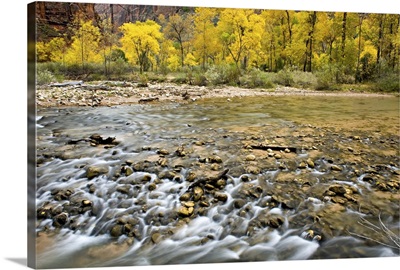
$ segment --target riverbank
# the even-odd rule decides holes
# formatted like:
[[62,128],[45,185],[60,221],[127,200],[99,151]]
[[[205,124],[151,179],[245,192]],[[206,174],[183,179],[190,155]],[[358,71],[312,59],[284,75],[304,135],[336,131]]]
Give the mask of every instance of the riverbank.
[[230,100],[234,98],[238,98],[250,96],[258,96],[262,97],[273,96],[344,96],[387,97],[394,96],[392,94],[365,92],[359,92],[355,91],[350,88],[339,91],[318,91],[281,86],[271,89],[264,89],[260,88],[252,89],[229,86],[215,87],[196,86],[184,84],[180,85],[171,83],[162,83],[148,84],[144,86],[129,82],[120,82],[102,81],[89,84],[82,82],[69,82],[62,84],[47,85],[38,87],[36,91],[36,103],[38,107],[91,106],[112,106],[126,104],[131,104],[155,102],[194,102],[201,99],[216,98],[226,98]]

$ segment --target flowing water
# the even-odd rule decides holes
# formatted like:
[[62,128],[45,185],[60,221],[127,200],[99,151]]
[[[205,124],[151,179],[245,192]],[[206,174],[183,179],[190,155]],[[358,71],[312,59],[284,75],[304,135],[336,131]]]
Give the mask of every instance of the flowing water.
[[[36,204],[43,213],[37,221],[38,268],[207,263],[253,261],[399,256],[399,248],[366,240],[356,235],[369,235],[367,227],[355,225],[361,218],[378,215],[352,207],[342,206],[340,213],[329,216],[329,210],[338,205],[326,199],[321,190],[334,183],[346,185],[360,196],[382,196],[362,199],[381,211],[386,227],[395,232],[393,238],[398,241],[399,216],[398,189],[372,194],[373,186],[367,180],[368,171],[358,174],[352,172],[370,166],[361,159],[348,160],[343,154],[327,146],[331,143],[339,146],[354,143],[349,138],[361,137],[357,143],[371,154],[373,165],[384,164],[388,170],[381,174],[389,180],[398,184],[398,162],[399,144],[399,97],[269,97],[267,98],[214,99],[185,104],[132,105],[111,107],[77,108],[39,108],[37,115],[37,154],[38,158]],[[265,142],[297,147],[296,153],[290,153],[292,161],[312,157],[321,165],[306,169],[282,169],[283,162],[264,155],[265,150],[249,151],[242,144],[250,141]],[[200,201],[181,200],[193,182],[188,181],[192,172],[220,172],[224,168],[230,169],[218,191],[205,191]],[[289,202],[275,198],[288,196],[286,188],[307,178],[312,188],[301,193],[295,187]],[[89,136],[99,133],[103,138],[114,137],[117,143],[109,145],[90,145]],[[337,159],[342,159],[344,170],[337,174],[323,169]],[[308,220],[312,213],[324,213],[318,217],[331,223],[331,230]],[[185,204],[196,209],[192,215],[185,216],[179,215],[179,206]],[[314,145],[327,148],[330,152],[312,156]],[[88,167],[105,168],[103,172],[88,177]],[[248,165],[258,166],[259,170],[255,172],[238,169]],[[306,232],[311,228],[322,235],[322,240]],[[186,154],[177,156],[175,149],[185,146]],[[245,157],[250,153],[256,155],[259,161],[248,161]],[[253,188],[260,193],[251,196],[243,194]],[[222,161],[208,162],[213,157],[219,157]],[[225,194],[223,199],[217,199],[217,192]],[[300,146],[308,143],[315,144],[308,147]],[[162,148],[169,152],[160,154]],[[352,229],[358,234],[348,234]],[[134,169],[127,173],[128,166]]]

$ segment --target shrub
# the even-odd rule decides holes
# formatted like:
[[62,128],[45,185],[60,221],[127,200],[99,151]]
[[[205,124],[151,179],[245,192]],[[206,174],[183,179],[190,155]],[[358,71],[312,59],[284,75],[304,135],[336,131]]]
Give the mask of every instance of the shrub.
[[283,69],[278,72],[275,78],[275,83],[285,86],[293,86],[294,83],[293,74],[289,69]]
[[241,77],[240,78],[240,85],[245,87],[254,88],[273,88],[274,86],[272,73],[268,73],[261,71],[257,69],[253,69],[245,75]]
[[207,83],[207,79],[205,75],[199,72],[195,72],[193,78],[193,84],[199,86],[207,86],[208,82]]
[[334,88],[334,86],[338,72],[336,68],[332,67],[326,66],[316,72],[315,71],[316,81],[315,89],[318,90],[330,90]]
[[315,89],[318,83],[317,81],[317,77],[312,73],[311,72],[293,71],[292,74],[293,85],[296,87],[303,88],[308,88]]
[[399,92],[400,90],[400,74],[398,73],[392,72],[394,73],[387,73],[377,79],[376,80],[376,86],[377,90],[384,92]]
[[126,74],[131,72],[131,68],[130,64],[121,57],[116,59],[110,63],[110,74],[119,78]]
[[37,71],[36,82],[37,85],[43,85],[52,83],[57,81],[56,77],[48,70],[47,69],[41,70],[38,69]]
[[205,76],[207,80],[208,81],[214,85],[225,84],[233,85],[237,85],[239,83],[240,73],[236,66],[232,65],[220,65],[218,66],[213,66],[208,69],[205,74]]

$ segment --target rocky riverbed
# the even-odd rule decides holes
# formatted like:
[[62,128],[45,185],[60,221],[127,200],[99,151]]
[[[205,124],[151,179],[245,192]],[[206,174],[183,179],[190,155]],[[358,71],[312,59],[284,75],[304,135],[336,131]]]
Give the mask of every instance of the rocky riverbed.
[[[387,130],[352,128],[348,123],[335,126],[288,122],[270,122],[258,125],[204,125],[178,120],[167,124],[162,119],[150,128],[131,127],[133,120],[124,116],[123,111],[115,113],[124,119],[113,126],[100,126],[96,132],[85,131],[77,134],[75,129],[66,127],[58,128],[74,113],[70,109],[60,109],[57,116],[49,113],[38,120],[39,130],[46,129],[38,134],[37,161],[38,184],[37,209],[38,253],[43,255],[42,266],[46,266],[128,265],[271,260],[393,256],[399,256],[400,167],[398,130],[393,126]],[[128,88],[118,94],[121,98],[107,97],[111,90],[100,90],[98,105],[114,106],[123,100],[137,104],[139,100],[158,97],[159,101],[193,101],[207,97],[207,90],[195,87],[184,90],[190,98],[184,98],[181,91],[161,87],[147,90],[149,94]],[[92,106],[86,90],[74,89],[71,96],[60,87],[50,97],[47,89],[37,91],[38,102],[41,106],[70,105]],[[73,235],[83,235],[97,240],[70,252],[75,259],[72,263],[68,257],[54,261],[48,260],[53,248],[61,245]],[[261,95],[290,93],[296,95],[307,90],[281,89],[272,92],[257,92]],[[223,97],[228,99],[241,94],[235,91]],[[111,137],[109,129],[118,134]]]
[[343,91],[317,91],[280,86],[273,89],[252,89],[226,86],[218,87],[214,87],[196,86],[184,84],[179,85],[171,83],[149,83],[145,86],[130,82],[106,81],[86,83],[82,81],[73,81],[60,84],[45,85],[38,87],[36,93],[36,99],[38,107],[89,106],[112,106],[126,104],[131,104],[155,102],[193,102],[202,99],[223,97],[228,99],[230,98],[256,96],[284,96],[288,95],[303,96],[359,96],[382,97],[388,96],[387,94],[373,93],[365,93],[355,92],[350,89]]

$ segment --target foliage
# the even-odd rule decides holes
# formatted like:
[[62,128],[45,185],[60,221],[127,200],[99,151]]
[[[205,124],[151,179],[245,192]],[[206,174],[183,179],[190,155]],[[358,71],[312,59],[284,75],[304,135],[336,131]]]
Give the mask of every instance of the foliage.
[[37,71],[36,80],[36,84],[39,85],[43,85],[52,83],[57,81],[56,77],[48,70],[46,69],[38,69]]
[[162,38],[162,34],[160,31],[161,26],[155,22],[151,20],[147,20],[146,22],[124,23],[120,28],[123,35],[120,41],[122,45],[122,49],[129,61],[133,64],[138,64],[140,69],[141,73],[148,70],[153,66],[156,66],[156,56],[160,51],[160,46],[159,42]]
[[288,69],[283,69],[278,72],[274,82],[281,85],[286,86],[293,86],[294,84],[293,73]]
[[246,74],[240,77],[240,85],[244,87],[253,88],[262,88],[269,89],[274,87],[275,86],[273,82],[274,78],[273,77],[274,73],[268,73],[254,68]]
[[100,33],[99,29],[92,24],[92,22],[88,21],[79,20],[72,26],[74,27],[72,30],[74,34],[72,38],[72,43],[66,52],[65,59],[66,63],[71,65],[81,65],[83,72],[86,72],[85,65],[89,63],[101,63],[101,57],[98,53],[99,45]]
[[400,75],[399,73],[391,72],[393,73],[388,73],[376,79],[376,86],[377,90],[384,92],[395,92],[399,93],[400,91]]
[[53,74],[75,77],[93,78],[95,73],[103,74],[106,78],[124,77],[129,78],[134,70],[142,72],[157,71],[165,76],[170,72],[186,71],[185,76],[178,76],[177,80],[200,85],[217,84],[247,85],[251,87],[263,87],[271,83],[297,87],[317,89],[334,89],[339,84],[348,84],[374,82],[380,91],[398,91],[398,81],[396,77],[400,68],[399,54],[400,44],[400,20],[397,14],[372,14],[341,12],[328,12],[218,8],[197,7],[193,12],[174,14],[168,17],[160,15],[157,22],[151,20],[126,23],[116,29],[108,18],[99,18],[95,21],[87,21],[77,18],[70,22],[66,35],[58,33],[55,29],[52,35],[36,43],[37,62],[51,62],[60,64]]
[[208,69],[205,74],[206,79],[212,84],[214,85],[227,84],[236,85],[239,83],[239,79],[240,75],[239,72],[235,66],[236,65],[220,65],[218,66],[213,66]]

